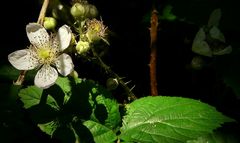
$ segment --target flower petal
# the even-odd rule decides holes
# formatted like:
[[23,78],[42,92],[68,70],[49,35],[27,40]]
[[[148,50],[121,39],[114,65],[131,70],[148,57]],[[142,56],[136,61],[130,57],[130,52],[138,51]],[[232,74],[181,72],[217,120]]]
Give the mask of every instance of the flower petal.
[[61,75],[66,76],[72,72],[74,67],[72,60],[70,56],[64,53],[61,55],[60,55],[55,63],[58,70],[60,74],[63,74]]
[[39,24],[35,23],[30,23],[26,26],[26,30],[29,41],[30,39],[31,44],[37,47],[38,48],[44,47],[48,45],[49,43],[49,35],[44,27]]
[[52,67],[49,65],[43,65],[43,66],[37,73],[34,80],[35,85],[40,88],[44,89],[48,88],[54,84],[57,79],[58,75],[57,71]]
[[18,50],[8,55],[8,59],[9,61],[16,69],[21,70],[30,70],[36,68],[39,64],[36,58],[35,59],[32,53],[31,55],[31,50],[29,49],[25,49],[21,50]]
[[50,37],[51,42],[50,43],[52,48],[57,49],[55,50],[62,51],[59,49],[60,45],[60,41],[58,40],[60,40],[58,36],[54,35],[51,35],[51,39]]
[[63,26],[59,28],[57,35],[57,36],[59,39],[60,45],[59,47],[61,51],[65,50],[70,44],[71,40],[72,32],[70,28],[66,25],[63,25]]

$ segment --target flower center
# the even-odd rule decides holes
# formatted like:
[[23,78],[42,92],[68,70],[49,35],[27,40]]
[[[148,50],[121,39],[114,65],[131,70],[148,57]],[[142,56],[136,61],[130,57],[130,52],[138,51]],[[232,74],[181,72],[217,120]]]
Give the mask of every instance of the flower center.
[[40,59],[46,59],[50,57],[50,49],[45,48],[41,48],[40,50],[39,48],[38,54]]
[[44,47],[42,48],[38,48],[37,51],[38,58],[40,63],[45,64],[51,64],[54,60],[55,58],[56,60],[57,55],[57,51],[53,48],[48,47]]
[[99,32],[101,31],[101,25],[99,23],[95,23],[97,24],[93,25],[93,30],[98,33]]

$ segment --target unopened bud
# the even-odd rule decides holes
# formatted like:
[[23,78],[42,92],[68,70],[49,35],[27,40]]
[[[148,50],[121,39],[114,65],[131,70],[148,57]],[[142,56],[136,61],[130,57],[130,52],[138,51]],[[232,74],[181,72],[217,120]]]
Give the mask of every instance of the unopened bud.
[[192,68],[196,70],[198,70],[202,69],[202,68],[204,64],[204,63],[203,59],[199,56],[195,56],[192,60],[191,65]]
[[78,79],[78,73],[74,70],[70,73],[70,77],[71,76],[76,79],[77,77]]
[[44,24],[43,22],[44,27],[48,30],[51,30],[55,28],[57,24],[57,20],[56,22],[55,18],[51,17],[45,17],[44,20]]
[[79,54],[83,54],[87,52],[90,48],[89,42],[81,41],[79,41],[76,46],[77,53]]
[[88,7],[89,9],[87,15],[88,18],[93,18],[97,17],[98,13],[98,12],[97,8],[93,5],[89,4]]
[[118,86],[119,84],[117,79],[115,78],[108,78],[106,82],[106,86],[108,90],[115,90]]
[[71,11],[72,16],[75,18],[83,18],[85,14],[85,10],[84,5],[79,3],[75,3],[71,8],[70,13]]

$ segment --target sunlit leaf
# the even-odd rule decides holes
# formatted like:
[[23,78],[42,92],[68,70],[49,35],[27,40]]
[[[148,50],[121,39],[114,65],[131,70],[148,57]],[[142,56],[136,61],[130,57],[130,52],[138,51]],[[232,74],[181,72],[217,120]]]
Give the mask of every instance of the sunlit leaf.
[[216,28],[219,24],[219,22],[221,18],[221,9],[215,9],[211,14],[209,18],[208,25],[209,27],[216,26]]
[[171,5],[167,5],[164,9],[163,11],[163,15],[159,18],[163,19],[167,19],[166,20],[172,21],[176,20],[176,17],[172,12],[173,7]]
[[[64,98],[63,101],[64,103],[62,104],[66,104],[70,98],[70,97],[72,93],[72,87],[71,83],[72,84],[70,79],[67,77],[58,77],[57,82],[56,80],[56,85],[58,85],[64,93],[65,94],[63,98]],[[79,83],[82,81],[80,78],[76,78],[75,80],[74,78],[74,82]]]
[[43,124],[38,124],[38,126],[42,131],[51,136],[52,136],[53,132],[57,129],[58,126],[55,121],[53,121]]
[[219,112],[213,107],[199,101],[191,99],[178,97],[144,97],[146,98],[139,99],[128,105],[127,110],[127,114],[123,120],[123,125],[121,129],[121,133],[120,137],[125,141],[139,142],[144,143],[150,142],[155,143],[163,142],[176,143],[186,142],[188,140],[196,138],[200,136],[206,135],[210,133],[215,129],[225,122],[229,122],[233,120],[223,115]]
[[19,93],[20,99],[24,104],[24,108],[26,108],[26,109],[31,107],[40,103],[41,97],[43,90],[35,86],[30,86],[24,89],[21,89]]
[[[96,97],[96,100],[98,104],[103,105],[105,106],[107,113],[107,117],[104,121],[104,125],[109,128],[112,129],[113,129],[120,125],[121,119],[119,109],[118,103],[114,100],[109,98],[105,98],[104,96],[100,95]],[[98,111],[97,113],[99,113]]]
[[93,121],[87,120],[89,121],[85,121],[83,124],[89,129],[92,134],[94,138],[95,143],[114,143],[116,141],[117,137],[113,132],[113,131],[108,128],[105,126],[103,126],[103,125]]
[[212,52],[208,44],[205,40],[206,39],[206,35],[203,28],[200,28],[195,37],[192,45],[192,51],[196,53],[201,55],[210,57],[212,56]]
[[57,82],[56,80],[56,84],[66,93],[69,93],[71,90],[70,80],[66,77],[58,77]]
[[47,104],[56,110],[60,110],[60,106],[59,108],[58,104],[54,98],[50,95],[47,96],[47,100],[46,104]]

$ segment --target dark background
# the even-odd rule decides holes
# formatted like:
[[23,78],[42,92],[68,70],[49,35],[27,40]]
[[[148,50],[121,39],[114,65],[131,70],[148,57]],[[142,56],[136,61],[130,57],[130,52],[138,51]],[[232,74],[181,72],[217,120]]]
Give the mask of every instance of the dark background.
[[[196,33],[201,26],[207,23],[210,13],[216,8],[221,8],[223,12],[220,27],[223,32],[227,41],[232,45],[234,49],[239,48],[239,44],[240,22],[238,12],[239,10],[237,1],[231,0],[183,0],[179,1],[167,0],[160,1],[156,1],[155,5],[161,15],[162,9],[168,4],[173,5],[173,12],[179,19],[173,22],[165,21],[167,20],[160,21],[158,36],[158,53],[157,68],[158,90],[161,95],[187,97],[201,100],[214,106],[220,111],[236,120],[240,120],[240,102],[231,88],[225,85],[222,78],[216,73],[215,69],[207,67],[200,70],[193,70],[190,65],[192,58],[197,55],[191,52],[192,41]],[[125,77],[125,81],[132,80],[131,86],[136,85],[133,91],[137,97],[145,96],[150,94],[149,89],[149,66],[148,68],[150,50],[149,47],[150,42],[149,31],[150,22],[148,21],[150,13],[152,9],[152,2],[148,0],[123,0],[119,1],[107,0],[88,0],[97,7],[105,25],[107,25],[110,31],[109,38],[110,46],[106,57],[103,57],[104,61],[120,76]],[[37,0],[25,0],[23,1],[3,1],[1,5],[1,44],[0,49],[1,65],[8,64],[7,57],[8,54],[18,49],[23,49],[29,45],[25,30],[25,26],[30,22],[37,21],[38,16],[41,6]],[[103,83],[100,76],[93,71],[86,75],[87,69],[82,69],[80,77],[85,75],[89,78],[97,79]],[[37,132],[35,135],[44,140],[48,138]],[[202,57],[207,62],[212,59]],[[68,3],[68,0],[63,1]]]

